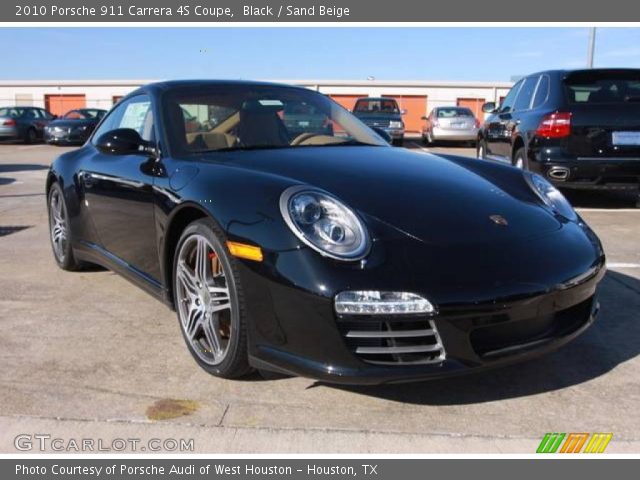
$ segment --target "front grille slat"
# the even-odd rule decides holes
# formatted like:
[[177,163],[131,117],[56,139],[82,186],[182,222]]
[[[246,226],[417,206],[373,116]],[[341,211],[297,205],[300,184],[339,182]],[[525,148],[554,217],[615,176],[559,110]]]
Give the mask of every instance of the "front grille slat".
[[358,315],[338,315],[337,324],[349,349],[364,362],[379,365],[420,365],[441,363],[447,357],[434,321],[425,315],[399,315],[387,314],[366,316]]
[[410,353],[433,352],[440,350],[440,345],[424,345],[420,346],[400,346],[378,347],[356,347],[356,353],[365,354],[391,354]]
[[434,329],[423,329],[421,330],[388,331],[362,331],[352,330],[347,333],[345,337],[352,338],[396,338],[417,337],[434,335]]

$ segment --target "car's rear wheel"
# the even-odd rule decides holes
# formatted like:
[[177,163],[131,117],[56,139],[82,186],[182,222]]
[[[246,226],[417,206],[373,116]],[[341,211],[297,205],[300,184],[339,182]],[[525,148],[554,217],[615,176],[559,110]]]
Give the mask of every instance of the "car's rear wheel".
[[517,168],[525,170],[527,169],[527,164],[525,151],[524,147],[522,147],[517,150],[514,155],[512,164]]
[[433,140],[429,131],[427,133],[423,135],[423,142],[425,145],[426,146],[430,146],[433,144]]
[[476,155],[478,159],[486,159],[487,153],[487,149],[486,142],[484,139],[480,139],[476,144]]
[[73,271],[81,268],[83,264],[75,259],[71,245],[71,237],[67,210],[62,189],[58,183],[54,183],[49,190],[48,199],[48,210],[50,239],[55,260],[59,267],[65,270]]
[[32,144],[36,142],[37,138],[37,133],[35,129],[34,128],[30,128],[26,131],[24,140],[26,144]]
[[251,369],[248,363],[246,318],[243,295],[235,260],[227,253],[223,234],[214,222],[208,219],[202,219],[194,222],[187,227],[180,238],[174,258],[173,273],[173,284],[174,300],[180,326],[186,343],[190,352],[199,365],[210,374],[226,378],[236,378],[249,373]]

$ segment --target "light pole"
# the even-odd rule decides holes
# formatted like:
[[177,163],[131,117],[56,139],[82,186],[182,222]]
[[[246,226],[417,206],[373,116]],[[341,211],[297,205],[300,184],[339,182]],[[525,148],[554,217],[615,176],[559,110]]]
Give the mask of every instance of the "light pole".
[[595,43],[596,31],[596,27],[591,27],[589,30],[589,40],[588,53],[587,68],[593,68],[594,58]]

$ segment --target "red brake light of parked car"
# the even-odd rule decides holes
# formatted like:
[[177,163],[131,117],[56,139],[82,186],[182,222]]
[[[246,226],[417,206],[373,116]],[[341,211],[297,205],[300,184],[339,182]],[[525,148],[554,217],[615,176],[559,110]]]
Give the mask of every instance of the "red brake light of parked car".
[[13,119],[8,119],[3,122],[4,127],[5,126],[12,126],[16,125],[16,121]]
[[536,135],[548,138],[560,138],[569,136],[571,131],[571,113],[565,112],[556,112],[544,116],[537,128]]

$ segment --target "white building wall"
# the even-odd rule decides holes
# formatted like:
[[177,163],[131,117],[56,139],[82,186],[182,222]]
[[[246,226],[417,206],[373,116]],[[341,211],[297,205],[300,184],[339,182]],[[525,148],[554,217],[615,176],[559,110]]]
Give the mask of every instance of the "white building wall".
[[[508,92],[511,84],[507,82],[470,82],[370,81],[346,81],[289,80],[282,82],[305,86],[329,95],[335,94],[375,96],[386,95],[427,95],[428,111],[437,106],[455,105],[458,98],[483,98],[487,101],[497,101]],[[34,106],[44,107],[45,95],[56,94],[85,94],[87,107],[104,108],[108,109],[113,105],[113,96],[124,96],[139,86],[149,82],[149,80],[109,81],[91,81],[0,81],[0,106],[12,106],[16,104],[16,94],[22,101],[30,95]]]

